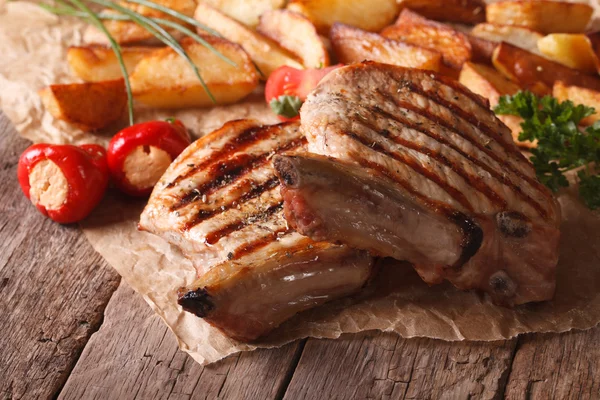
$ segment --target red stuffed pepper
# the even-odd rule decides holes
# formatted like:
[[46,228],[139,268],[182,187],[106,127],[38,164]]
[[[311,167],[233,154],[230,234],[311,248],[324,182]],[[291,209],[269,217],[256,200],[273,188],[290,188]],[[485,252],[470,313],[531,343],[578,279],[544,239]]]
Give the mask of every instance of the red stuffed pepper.
[[42,213],[57,222],[66,224],[79,221],[86,217],[96,206],[102,198],[107,186],[109,176],[105,150],[99,145],[84,145],[78,146],[66,145],[37,144],[30,147],[21,155],[18,166],[18,179],[24,193],[38,209]]
[[135,196],[146,196],[150,194],[154,186],[174,159],[191,143],[189,135],[184,125],[178,120],[170,119],[166,121],[154,121],[133,125],[121,131],[113,137],[108,147],[108,165],[115,184],[125,193]]

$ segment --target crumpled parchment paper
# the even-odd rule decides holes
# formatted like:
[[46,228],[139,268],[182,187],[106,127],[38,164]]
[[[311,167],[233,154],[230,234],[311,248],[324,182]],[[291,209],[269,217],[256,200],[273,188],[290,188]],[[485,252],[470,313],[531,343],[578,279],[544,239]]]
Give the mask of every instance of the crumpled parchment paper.
[[[387,260],[369,289],[355,297],[337,301],[296,316],[259,342],[249,345],[231,340],[198,318],[181,310],[176,303],[175,289],[193,282],[196,271],[178,250],[161,239],[150,234],[137,231],[136,224],[145,202],[130,199],[111,191],[90,218],[82,223],[83,230],[93,246],[148,303],[173,331],[181,348],[201,364],[213,362],[235,352],[277,346],[304,337],[334,338],[346,333],[377,329],[396,332],[405,337],[427,337],[448,340],[496,340],[507,339],[526,332],[556,332],[590,328],[600,323],[600,216],[581,205],[572,193],[561,193],[560,198],[563,214],[561,249],[557,278],[557,292],[553,301],[510,309],[494,306],[482,296],[471,292],[461,292],[446,284],[430,287],[423,283],[409,265]],[[75,20],[52,16],[31,3],[0,0],[0,107],[16,126],[21,135],[35,142],[70,143],[96,142],[105,144],[110,137],[110,132],[93,135],[84,133],[60,121],[55,121],[43,108],[36,91],[52,83],[73,82],[66,60],[66,50],[69,45],[81,44],[85,26]],[[246,101],[236,105],[205,110],[186,110],[165,113],[159,111],[143,110],[136,113],[138,121],[173,116],[180,118],[199,137],[232,119],[250,117],[269,123],[277,122],[264,103],[261,93],[256,93]]]

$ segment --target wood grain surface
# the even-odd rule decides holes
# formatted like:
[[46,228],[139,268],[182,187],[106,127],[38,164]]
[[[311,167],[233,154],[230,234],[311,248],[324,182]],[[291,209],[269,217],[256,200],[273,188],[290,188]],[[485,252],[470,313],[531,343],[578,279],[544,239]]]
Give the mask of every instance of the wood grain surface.
[[308,339],[276,349],[237,354],[207,367],[201,367],[178,348],[173,335],[137,294],[125,284],[119,285],[119,277],[89,245],[77,227],[63,227],[41,216],[22,195],[16,180],[16,166],[19,155],[28,143],[20,139],[0,112],[0,176],[4,185],[0,194],[0,349],[0,398],[9,399],[294,399],[600,399],[600,328],[562,334],[534,334],[503,342],[466,342],[452,343],[426,339],[403,339],[394,333],[366,332],[330,340]]
[[66,380],[89,337],[101,324],[105,307],[120,280],[118,274],[95,252],[76,226],[61,226],[42,216],[23,195],[16,180],[16,168],[19,156],[29,143],[19,138],[4,116],[0,116],[0,202],[0,392],[4,398],[48,398],[54,396]]

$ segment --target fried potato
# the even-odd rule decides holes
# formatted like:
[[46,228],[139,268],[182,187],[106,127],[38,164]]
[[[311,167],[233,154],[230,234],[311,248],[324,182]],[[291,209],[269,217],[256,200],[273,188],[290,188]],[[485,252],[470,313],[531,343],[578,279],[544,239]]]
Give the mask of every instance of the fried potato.
[[571,86],[580,86],[600,91],[600,80],[599,78],[565,66],[532,53],[507,43],[501,43],[494,52],[493,61],[494,66],[503,74],[510,79],[538,94],[546,94],[550,93],[555,82],[560,80]]
[[523,26],[545,34],[554,33],[583,33],[586,29],[591,19],[593,12],[593,8],[587,4],[579,3],[572,3],[561,1],[538,0],[534,1],[502,1],[490,4],[486,6],[487,21],[493,24]]
[[328,34],[331,27],[335,22],[351,25],[364,30],[375,32],[379,31],[394,21],[400,10],[399,4],[394,0],[293,0],[287,6],[288,9],[304,15],[316,26],[318,31],[324,34]]
[[216,9],[208,5],[200,3],[197,7],[194,18],[209,27],[219,32],[223,37],[232,42],[240,44],[256,64],[265,79],[276,69],[284,64],[295,68],[303,69],[303,65],[289,52],[281,47],[274,41],[222,13]]
[[448,25],[436,22],[423,17],[407,9],[403,10],[395,24],[383,30],[380,35],[388,38],[405,42],[441,53],[443,63],[452,68],[460,70],[463,64],[471,59],[472,55],[472,47],[466,35]]
[[321,39],[314,26],[307,18],[300,14],[287,10],[276,10],[269,11],[261,15],[259,24],[257,28],[258,32],[278,43],[282,47],[296,55],[302,62],[305,67],[310,68],[317,68],[330,65],[329,55],[324,43]]
[[[78,77],[87,82],[95,82],[118,79],[122,77],[122,73],[116,56],[111,48],[103,46],[89,46],[85,47],[69,47],[67,55],[67,59],[72,72]],[[149,47],[121,47],[121,53],[128,73],[131,73],[142,58],[157,49]]]
[[596,54],[593,49],[590,39],[585,34],[551,34],[541,38],[538,42],[538,47],[541,53],[547,57],[557,62],[572,68],[580,70],[587,73],[593,74],[599,72],[600,63]]
[[600,31],[595,31],[597,32],[591,32],[586,34],[586,36],[590,42],[592,49],[592,50],[597,56],[600,55]]
[[[133,93],[136,100],[148,106],[163,108],[209,107],[213,105],[212,101],[188,63],[171,48],[167,47],[156,51],[145,57],[140,61],[130,78]],[[189,38],[184,39],[181,44],[192,60],[198,67],[203,79],[219,105],[234,103],[249,95],[258,84],[259,76],[248,54],[238,45],[221,38],[206,35],[205,39],[221,53],[237,64],[234,66],[230,65],[204,46]]]
[[485,21],[485,2],[481,0],[397,0],[402,9],[408,8],[427,18],[439,21],[453,22],[467,24],[475,24]]
[[204,0],[201,1],[217,9],[225,14],[250,27],[256,27],[259,22],[259,17],[264,13],[273,10],[281,9],[285,4],[285,0]]
[[347,64],[369,60],[401,66],[413,68],[418,68],[439,71],[441,62],[441,55],[437,52],[409,44],[389,39],[375,33],[368,32],[351,26],[339,23],[335,23],[331,30],[331,40],[334,51],[339,61]]
[[471,61],[475,62],[491,64],[491,60],[493,55],[493,52],[499,43],[475,36],[469,33],[464,33],[471,45],[472,50]]
[[478,38],[492,42],[497,46],[501,42],[506,42],[536,54],[541,54],[538,49],[538,41],[544,37],[541,33],[532,30],[528,28],[508,25],[497,25],[489,23],[483,23],[475,26],[470,34]]
[[593,90],[576,86],[570,86],[558,80],[553,87],[553,96],[562,101],[570,100],[576,104],[582,104],[595,109],[597,113],[588,117],[581,121],[581,124],[586,126],[594,123],[600,120],[600,91]]
[[[492,109],[497,105],[501,96],[506,95],[513,95],[522,89],[520,86],[509,80],[493,68],[484,65],[467,62],[464,65],[460,73],[459,82],[475,93],[489,100],[490,105]],[[527,141],[521,142],[517,139],[521,131],[521,126],[522,118],[516,116],[506,115],[499,115],[498,118],[506,124],[511,130],[514,141],[520,146],[525,147],[535,147],[534,143]]]
[[[106,20],[104,24],[108,31],[118,43],[127,44],[142,42],[147,42],[154,43],[158,42],[150,32],[135,23],[130,21]],[[196,0],[153,0],[153,2],[179,12],[187,16],[192,17],[196,8]],[[155,10],[138,4],[126,2],[118,2],[122,6],[137,12],[143,16],[161,18],[177,21],[181,23],[181,21],[160,11]],[[96,44],[108,44],[108,41],[104,33],[91,25],[84,34],[84,42]],[[179,33],[170,29],[166,29],[176,37],[182,37]],[[108,14],[115,13],[113,10],[108,9],[101,11]]]
[[119,120],[124,114],[128,102],[123,79],[109,81],[86,83],[62,84],[52,85],[41,90],[39,94],[46,109],[56,118],[74,125],[85,131],[89,131],[103,128]]

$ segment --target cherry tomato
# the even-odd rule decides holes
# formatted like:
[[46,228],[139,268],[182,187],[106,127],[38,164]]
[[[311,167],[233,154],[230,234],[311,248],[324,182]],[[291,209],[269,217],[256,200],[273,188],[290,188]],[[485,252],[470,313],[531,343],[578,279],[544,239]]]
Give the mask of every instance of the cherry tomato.
[[298,115],[291,117],[284,115],[292,115],[294,110],[297,113],[299,106],[306,98],[309,94],[328,73],[342,66],[342,64],[338,64],[330,67],[318,69],[306,69],[302,70],[286,66],[278,67],[269,77],[266,83],[265,90],[265,97],[266,101],[274,110],[279,104],[274,106],[272,102],[282,101],[281,96],[297,97],[300,100],[292,105],[286,105],[286,109],[278,114],[279,118],[283,121],[298,119]]
[[136,124],[124,129],[112,138],[108,147],[108,166],[114,182],[123,192],[135,196],[148,196],[155,185],[173,160],[190,144],[191,140],[186,128],[179,120],[170,119],[166,121],[153,121]]
[[37,144],[30,147],[21,155],[18,166],[18,179],[23,192],[32,202],[42,214],[57,222],[66,224],[82,220],[95,208],[102,198],[107,186],[109,176],[106,157],[106,151],[99,145],[84,145],[78,146],[66,145]]

